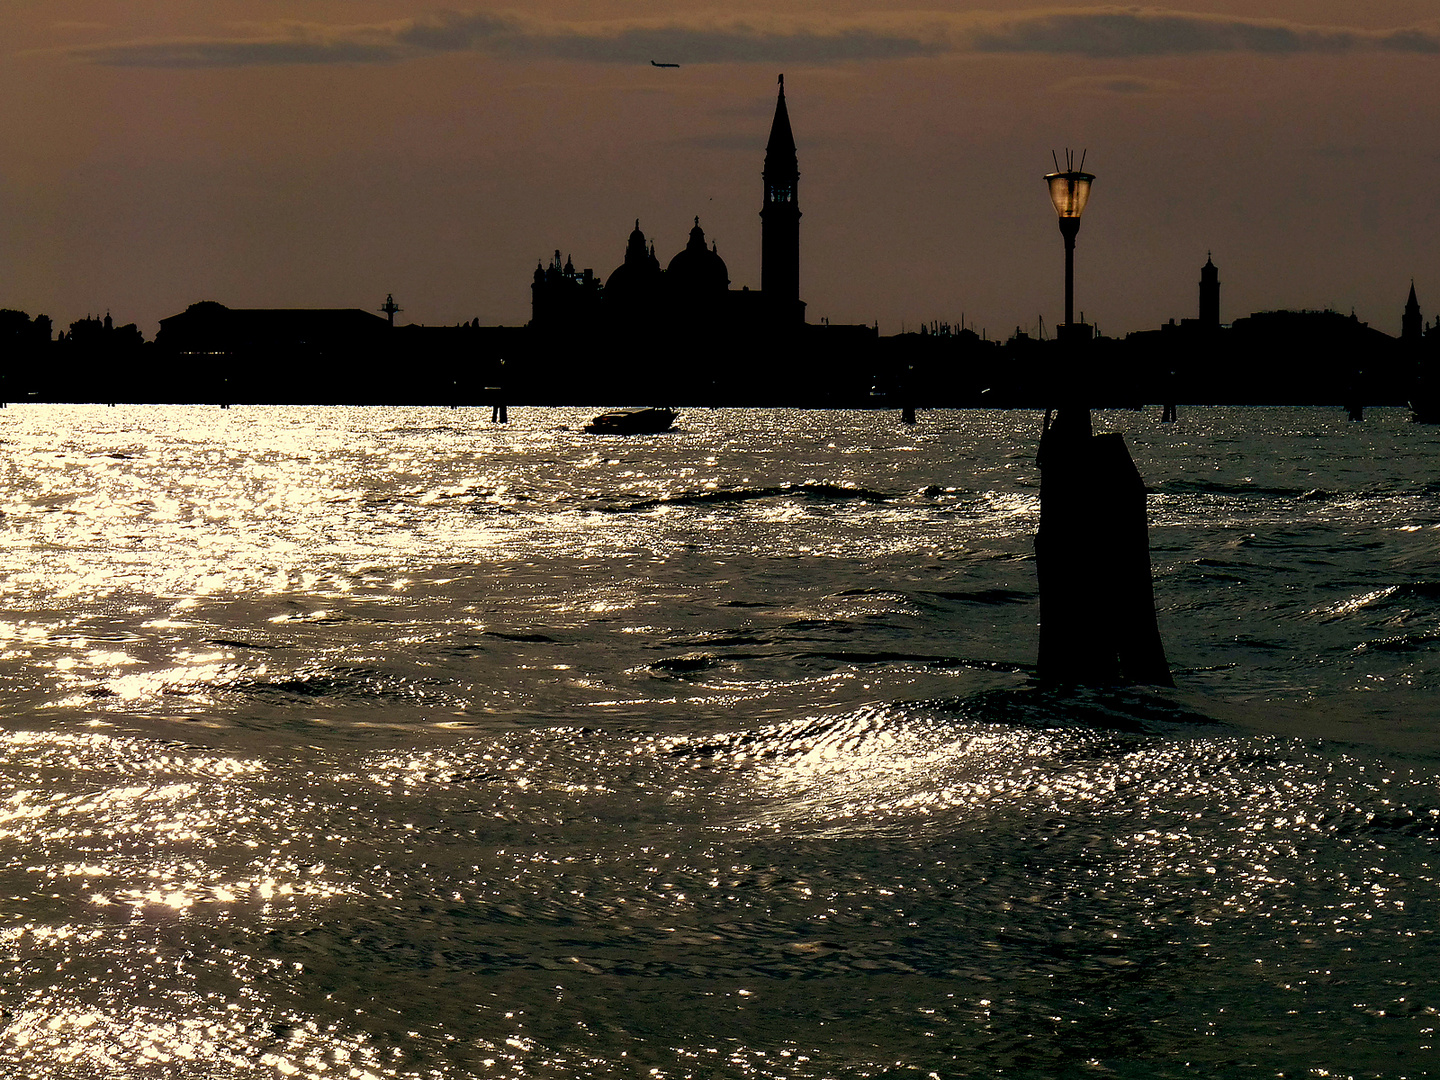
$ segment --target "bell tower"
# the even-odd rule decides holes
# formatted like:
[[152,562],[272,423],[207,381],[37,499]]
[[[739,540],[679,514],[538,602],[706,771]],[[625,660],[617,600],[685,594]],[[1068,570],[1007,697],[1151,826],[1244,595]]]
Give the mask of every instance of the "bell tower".
[[1411,345],[1416,344],[1420,341],[1423,331],[1422,315],[1415,292],[1414,283],[1412,279],[1409,295],[1402,316],[1402,326],[1401,341]]
[[1220,284],[1217,267],[1213,263],[1212,259],[1207,253],[1207,263],[1202,267],[1199,289],[1199,320],[1202,330],[1209,331],[1219,330],[1220,325],[1220,307],[1219,302]]
[[799,298],[799,256],[798,159],[786,104],[782,73],[779,77],[778,100],[767,145],[763,172],[764,200],[760,215],[762,219],[761,291],[772,314],[782,325],[801,324],[804,320],[804,305]]

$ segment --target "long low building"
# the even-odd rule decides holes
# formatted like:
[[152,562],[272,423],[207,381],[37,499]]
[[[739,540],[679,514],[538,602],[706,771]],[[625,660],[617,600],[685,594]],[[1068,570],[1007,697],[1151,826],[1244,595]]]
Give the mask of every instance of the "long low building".
[[480,327],[477,322],[448,326],[393,326],[388,320],[361,309],[233,309],[214,301],[203,301],[160,321],[150,379],[173,391],[171,399],[290,403],[484,403],[494,395],[488,388],[501,384],[505,357],[522,353],[524,331],[514,327]]

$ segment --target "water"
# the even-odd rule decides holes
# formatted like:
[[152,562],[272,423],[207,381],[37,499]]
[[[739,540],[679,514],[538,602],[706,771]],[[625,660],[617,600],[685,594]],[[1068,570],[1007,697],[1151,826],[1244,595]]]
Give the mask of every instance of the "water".
[[1056,694],[1033,684],[1037,616],[1031,542],[1038,512],[1034,413],[932,412],[903,429],[892,414],[688,411],[670,436],[598,439],[578,432],[588,412],[516,409],[507,428],[479,410],[16,406],[0,413],[0,686],[0,1076],[309,1077],[1430,1076],[1440,1011],[1440,705],[1440,433],[1382,409],[1351,425],[1338,410],[1184,410],[1177,426],[1147,414],[1102,414],[1098,426],[1123,430],[1148,485],[1159,619],[1178,689]]

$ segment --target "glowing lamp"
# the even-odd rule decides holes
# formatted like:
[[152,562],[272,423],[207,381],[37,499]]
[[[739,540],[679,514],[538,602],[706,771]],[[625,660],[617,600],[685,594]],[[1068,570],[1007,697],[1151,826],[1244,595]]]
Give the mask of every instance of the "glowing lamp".
[[1061,221],[1071,219],[1078,222],[1087,203],[1094,175],[1079,171],[1068,171],[1049,174],[1044,178],[1049,186],[1050,198]]
[[1065,324],[1068,328],[1073,322],[1073,257],[1075,238],[1078,232],[1081,216],[1087,204],[1094,176],[1083,171],[1084,155],[1082,154],[1081,169],[1074,168],[1073,152],[1067,150],[1067,170],[1061,171],[1056,160],[1057,171],[1044,177],[1049,189],[1050,197],[1057,214],[1059,227],[1065,242],[1066,262],[1065,289]]

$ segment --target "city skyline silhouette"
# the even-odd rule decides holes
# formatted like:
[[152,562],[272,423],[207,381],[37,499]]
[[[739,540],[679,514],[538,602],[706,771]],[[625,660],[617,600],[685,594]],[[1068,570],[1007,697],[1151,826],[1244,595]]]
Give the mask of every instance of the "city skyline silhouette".
[[[6,311],[4,336],[12,362],[2,391],[9,399],[361,403],[474,403],[482,396],[532,404],[597,404],[609,401],[871,407],[901,406],[910,422],[916,406],[1050,406],[1076,375],[1074,347],[1082,347],[1095,404],[1133,407],[1159,400],[1174,420],[1173,404],[1343,403],[1358,420],[1366,404],[1411,404],[1418,418],[1432,419],[1440,336],[1425,322],[1412,280],[1399,339],[1334,310],[1264,310],[1222,322],[1221,276],[1210,252],[1200,272],[1197,315],[1107,337],[1093,321],[1037,323],[994,338],[966,320],[921,322],[918,332],[881,335],[877,324],[806,320],[798,149],[780,73],[759,183],[760,289],[734,285],[732,271],[695,214],[686,246],[664,264],[636,218],[619,266],[606,274],[578,267],[558,249],[532,271],[530,320],[522,326],[482,326],[478,317],[440,326],[394,323],[402,307],[391,292],[379,308],[240,308],[205,298],[164,319],[152,344],[135,325],[86,317],[50,341],[48,316]],[[1073,238],[1080,219],[1061,216],[1066,238],[1066,307],[1069,314]]]
[[661,250],[679,250],[697,212],[724,252],[738,286],[761,287],[751,192],[769,106],[756,91],[782,69],[803,131],[807,260],[801,286],[811,321],[879,323],[882,332],[961,317],[996,334],[1056,321],[1058,302],[1047,274],[1053,239],[1038,178],[1052,146],[1086,145],[1099,179],[1079,260],[1080,305],[1100,326],[1137,330],[1186,313],[1195,256],[1213,248],[1225,268],[1230,311],[1330,307],[1396,334],[1395,300],[1414,276],[1422,299],[1440,288],[1429,174],[1437,115],[1432,26],[1410,7],[1313,5],[1302,15],[1277,6],[1210,5],[1204,12],[1019,9],[982,16],[957,5],[923,21],[896,12],[819,16],[762,7],[749,21],[674,0],[643,20],[587,19],[544,7],[519,17],[490,7],[444,15],[407,3],[284,27],[244,0],[210,11],[121,12],[74,0],[61,23],[35,8],[15,12],[5,64],[7,167],[0,175],[0,306],[49,314],[58,327],[107,309],[153,338],[161,319],[204,297],[242,308],[373,306],[393,292],[418,324],[520,324],[529,314],[525,274],[554,247],[604,252],[618,223],[642,217]]

